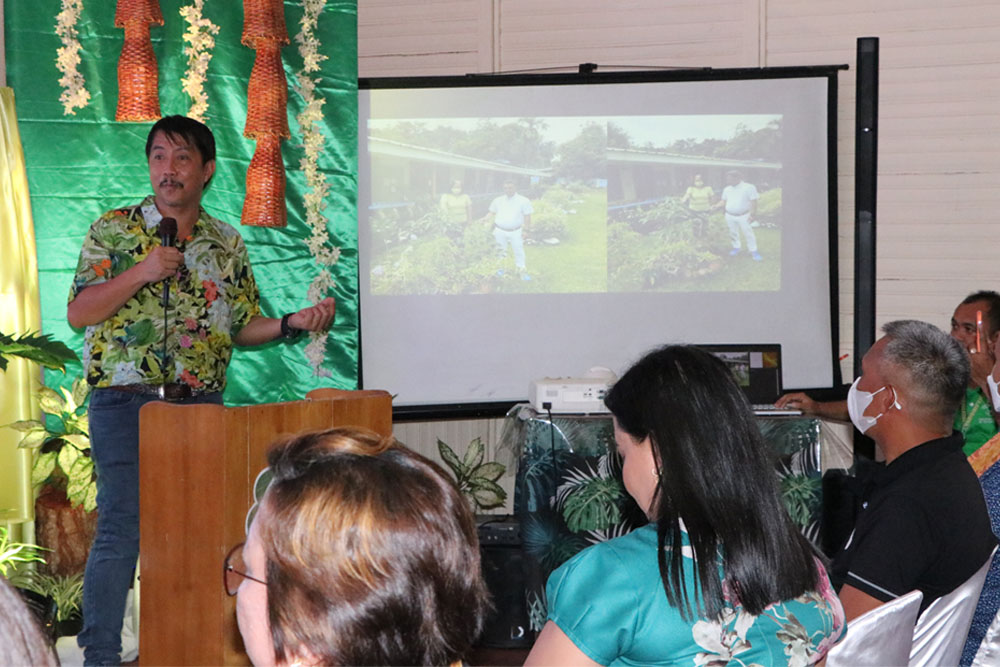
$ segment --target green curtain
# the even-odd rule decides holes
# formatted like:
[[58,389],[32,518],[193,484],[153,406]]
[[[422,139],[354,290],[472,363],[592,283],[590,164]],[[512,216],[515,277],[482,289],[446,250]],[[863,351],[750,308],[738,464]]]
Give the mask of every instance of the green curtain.
[[[88,227],[104,210],[136,203],[151,192],[144,152],[145,140],[152,123],[116,123],[117,67],[124,31],[114,27],[115,1],[84,0],[77,27],[81,47],[79,69],[91,98],[87,106],[65,115],[56,60],[61,41],[54,31],[62,0],[21,0],[5,3],[7,79],[16,94],[16,107],[25,155],[37,243],[43,331],[80,350],[83,332],[71,330],[66,320],[66,299],[82,241]],[[356,0],[326,2],[315,26],[319,54],[327,57],[310,77],[317,81],[315,95],[324,101],[322,131],[325,142],[318,164],[329,185],[324,211],[331,245],[341,249],[340,260],[332,266],[337,312],[322,367],[330,377],[316,377],[305,355],[306,338],[235,352],[228,376],[226,404],[237,405],[297,399],[316,386],[356,389],[358,346],[357,263],[357,77]],[[283,5],[291,43],[281,51],[289,89],[288,113],[292,136],[282,147],[287,179],[288,227],[279,230],[239,225],[245,189],[245,173],[256,144],[242,135],[246,117],[246,91],[255,53],[240,43],[244,13],[240,0],[205,0],[203,16],[219,27],[205,84],[209,105],[205,120],[215,134],[218,147],[217,172],[202,202],[209,213],[237,227],[248,246],[265,314],[275,316],[309,305],[306,291],[320,270],[305,243],[311,232],[305,221],[306,178],[300,163],[304,156],[303,137],[296,118],[305,105],[294,83],[304,64],[295,40],[304,11],[303,0],[287,0]],[[194,4],[193,0],[160,0],[165,25],[151,27],[152,44],[159,64],[159,96],[162,115],[187,114],[191,101],[180,83],[188,64],[183,36],[188,24],[179,11]],[[47,374],[49,384],[69,383],[80,369],[69,369],[67,375]]]

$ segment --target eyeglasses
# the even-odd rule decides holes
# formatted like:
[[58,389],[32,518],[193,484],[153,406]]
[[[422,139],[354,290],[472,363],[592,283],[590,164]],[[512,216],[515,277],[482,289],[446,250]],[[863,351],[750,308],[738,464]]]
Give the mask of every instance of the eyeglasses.
[[245,543],[239,543],[232,548],[224,560],[223,577],[224,588],[229,596],[235,596],[244,578],[260,583],[266,586],[267,582],[247,574],[245,570],[247,569],[243,558],[243,548]]

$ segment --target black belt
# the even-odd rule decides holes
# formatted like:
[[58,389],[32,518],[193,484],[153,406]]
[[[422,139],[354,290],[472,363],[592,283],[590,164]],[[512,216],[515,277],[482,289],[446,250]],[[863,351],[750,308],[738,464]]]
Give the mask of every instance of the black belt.
[[106,388],[109,389],[129,393],[150,396],[155,396],[167,401],[180,401],[191,398],[197,394],[192,389],[189,385],[181,383],[169,383],[161,385],[144,384],[138,383],[139,384],[113,385]]
[[506,232],[518,231],[522,229],[523,225],[513,229],[506,229],[495,224],[495,228]]

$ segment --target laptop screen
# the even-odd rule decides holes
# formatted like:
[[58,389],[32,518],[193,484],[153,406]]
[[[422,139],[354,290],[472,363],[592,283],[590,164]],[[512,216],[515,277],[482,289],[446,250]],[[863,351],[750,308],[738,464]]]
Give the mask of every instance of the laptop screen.
[[743,390],[750,404],[772,404],[782,393],[781,345],[777,344],[706,344],[696,346],[720,358],[730,368],[737,383]]

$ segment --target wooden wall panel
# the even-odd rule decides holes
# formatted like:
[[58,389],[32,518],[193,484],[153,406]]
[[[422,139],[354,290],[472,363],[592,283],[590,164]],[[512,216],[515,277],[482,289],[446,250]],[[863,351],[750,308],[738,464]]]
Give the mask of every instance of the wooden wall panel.
[[593,62],[608,69],[620,66],[691,67],[704,66],[758,66],[759,20],[758,3],[741,0],[629,0],[611,3],[601,0],[498,0],[499,58],[500,71],[558,67],[573,68],[581,62]]
[[363,77],[437,75],[459,75],[468,73],[493,71],[493,6],[489,0],[360,0],[358,4],[358,57],[359,75]]
[[986,0],[888,0],[877,3],[849,0],[837,3],[808,0],[767,0],[765,28],[766,66],[848,61],[853,69],[840,75],[839,147],[841,339],[849,346],[852,334],[853,190],[854,57],[857,37],[871,35],[880,38],[880,87],[878,194],[877,322],[900,318],[919,318],[947,328],[952,310],[961,298],[977,288],[998,288],[994,256],[1000,206],[1000,151],[998,103],[1000,76],[1000,4]]
[[[1000,287],[991,260],[1000,209],[1000,45],[1000,4],[992,0],[707,0],[485,0],[473,3],[406,0],[365,0],[359,5],[360,46],[370,68],[378,61],[384,73],[409,74],[457,73],[471,61],[501,71],[575,67],[581,62],[595,62],[607,69],[622,65],[731,67],[847,64],[852,68],[839,74],[838,184],[841,353],[853,351],[853,232],[855,64],[856,40],[863,35],[880,37],[880,82],[877,323],[910,316],[947,327],[954,305],[975,289]],[[481,36],[475,48],[439,30],[460,20]],[[390,49],[392,30],[426,39],[423,49],[408,41],[413,57]],[[845,378],[851,377],[852,358],[842,363]],[[446,8],[460,18],[445,20]],[[383,33],[381,46],[370,40]],[[412,10],[427,7],[419,17]]]

